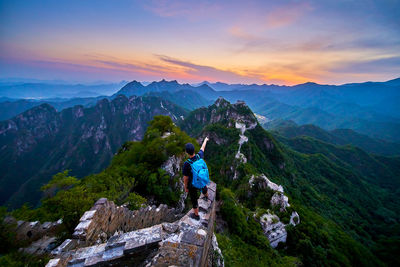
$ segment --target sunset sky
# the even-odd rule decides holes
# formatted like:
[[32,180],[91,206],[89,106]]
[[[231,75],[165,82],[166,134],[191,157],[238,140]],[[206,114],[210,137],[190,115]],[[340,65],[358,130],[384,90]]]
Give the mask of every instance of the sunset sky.
[[234,83],[298,84],[309,81],[333,84],[368,81],[382,81],[400,77],[400,0],[387,0],[277,1],[188,1],[78,0],[30,1],[10,0],[6,1],[0,0],[0,78],[13,77],[86,82],[131,80],[148,81],[164,79],[175,79],[181,82],[220,81]]

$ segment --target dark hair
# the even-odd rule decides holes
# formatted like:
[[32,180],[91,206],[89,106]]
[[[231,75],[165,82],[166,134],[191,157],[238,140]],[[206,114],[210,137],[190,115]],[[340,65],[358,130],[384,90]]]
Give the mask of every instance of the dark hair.
[[186,152],[190,155],[193,155],[194,153],[194,149],[195,151],[194,145],[191,143],[187,143],[185,146],[185,148]]

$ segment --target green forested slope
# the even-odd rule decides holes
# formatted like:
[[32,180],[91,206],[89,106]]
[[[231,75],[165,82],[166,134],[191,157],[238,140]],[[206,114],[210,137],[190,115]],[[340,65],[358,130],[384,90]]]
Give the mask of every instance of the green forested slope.
[[[244,103],[231,104],[220,98],[214,105],[193,111],[179,125],[180,129],[167,117],[157,117],[150,124],[141,142],[127,142],[119,151],[108,168],[98,174],[88,176],[80,180],[60,173],[44,188],[46,195],[40,208],[33,210],[23,208],[13,212],[14,216],[23,219],[53,220],[63,217],[66,227],[66,233],[70,233],[82,213],[92,205],[97,198],[106,197],[119,203],[128,202],[133,209],[146,199],[175,205],[180,193],[175,182],[159,168],[171,155],[182,155],[185,142],[198,143],[182,131],[184,131],[201,141],[207,135],[210,139],[205,154],[212,178],[218,185],[217,197],[220,202],[216,223],[217,236],[227,266],[292,266],[301,263],[307,266],[395,266],[399,264],[396,254],[399,249],[399,191],[393,183],[387,187],[388,178],[377,179],[388,170],[396,176],[399,169],[396,158],[372,156],[358,149],[336,147],[313,139],[297,143],[291,147],[290,140],[275,137],[261,127],[251,111]],[[290,210],[296,210],[300,216],[301,223],[295,227],[289,226],[287,243],[272,249],[259,224],[253,217],[271,207],[269,191],[250,187],[249,180],[251,176],[262,172],[271,180],[283,186],[291,205]],[[241,150],[247,161],[243,162],[236,158],[240,131],[235,127],[238,120],[249,127],[244,133],[248,140],[242,145]],[[366,175],[356,161],[349,161],[347,157],[353,159],[360,156],[367,165],[370,160],[380,163],[370,168],[376,168],[374,175]],[[289,220],[282,214],[282,220]]]

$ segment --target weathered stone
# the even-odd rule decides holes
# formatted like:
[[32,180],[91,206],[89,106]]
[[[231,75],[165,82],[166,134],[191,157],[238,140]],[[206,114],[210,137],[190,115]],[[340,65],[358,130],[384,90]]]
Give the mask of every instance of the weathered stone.
[[215,267],[224,267],[224,258],[222,253],[220,249],[218,244],[217,239],[214,233],[213,232],[212,243],[212,249],[214,253],[212,255],[212,263],[208,265]]
[[[143,255],[148,255],[150,252],[156,255],[148,261],[148,266],[163,266],[167,265],[188,266],[197,266],[204,265],[205,263],[211,242],[213,230],[213,223],[207,223],[215,217],[215,204],[211,201],[199,200],[203,207],[199,213],[202,219],[200,221],[191,219],[189,216],[190,212],[174,223],[164,223],[155,225],[150,227],[123,233],[127,227],[122,231],[116,230],[106,243],[72,250],[68,249],[72,241],[66,241],[53,252],[69,250],[58,255],[60,259],[50,261],[49,264],[58,264],[55,266],[82,266],[125,265],[128,263],[135,265],[133,259],[139,257],[143,262]],[[149,221],[153,222],[165,218],[172,209],[168,209],[167,205],[154,206],[143,208],[137,211],[132,211],[127,216],[123,207],[117,207],[112,203],[102,200],[100,200],[101,205],[95,205],[96,209],[92,209],[93,213],[85,213],[84,219],[92,218],[90,226],[98,224],[102,227],[108,226],[107,231],[114,227],[120,227],[114,222],[126,222],[131,228],[134,223],[140,225],[144,225]],[[88,237],[99,234],[97,227],[85,227],[85,222],[80,229],[85,229]],[[101,221],[95,221],[102,217],[110,218],[109,220]],[[98,216],[100,207],[105,216]],[[215,191],[211,190],[209,191],[215,195]],[[204,222],[206,222],[208,227],[204,227]],[[156,250],[159,247],[156,254]]]
[[85,241],[87,245],[97,244],[103,242],[118,230],[129,231],[151,226],[163,222],[170,222],[175,220],[175,209],[169,209],[167,205],[153,206],[149,206],[133,211],[124,206],[116,206],[113,202],[103,198],[102,198],[97,201],[92,209],[88,211],[81,217],[80,222],[75,229],[73,236],[75,239],[79,239]]
[[270,202],[272,206],[276,206],[280,207],[280,211],[285,211],[287,207],[290,207],[290,205],[288,201],[288,197],[283,194],[284,193],[279,192],[275,192],[275,193],[272,197],[270,201]]
[[56,237],[50,237],[45,235],[40,239],[35,241],[29,245],[29,246],[22,249],[21,250],[26,253],[31,254],[42,255],[48,253],[55,247]]
[[97,210],[88,210],[90,211],[86,211],[80,219],[80,221],[84,221],[92,219],[95,214]]
[[151,263],[146,266],[199,266],[203,252],[203,248],[195,245],[180,243],[164,242],[157,255],[153,259]]
[[290,222],[289,223],[294,226],[295,226],[300,223],[300,218],[297,212],[295,211],[293,211],[290,218]]
[[213,190],[211,191],[216,192],[216,183],[212,182],[209,182],[211,183],[207,186],[208,190]]
[[57,258],[59,259],[50,259],[50,260],[46,265],[45,267],[55,267],[62,266],[61,263],[61,259]]
[[192,230],[191,230],[183,232],[182,238],[181,241],[185,243],[194,245],[201,246],[204,244],[206,234],[207,234],[203,229],[202,232],[197,231],[194,229]]
[[210,209],[212,201],[210,200],[199,199],[198,202],[198,206],[200,211],[201,210],[205,212],[206,212]]
[[168,233],[174,233],[179,229],[179,225],[174,223],[163,223],[162,226],[163,230],[167,232]]
[[285,227],[285,225],[280,221],[279,217],[273,214],[268,213],[263,215],[260,218],[260,223],[267,238],[269,239],[271,247],[275,248],[281,242],[286,242],[287,234]]
[[78,241],[75,239],[66,239],[62,244],[55,249],[51,251],[51,254],[54,255],[59,255],[64,252],[66,252],[72,249],[76,248]]
[[252,187],[256,185],[261,189],[269,188],[269,189],[283,193],[284,192],[283,187],[272,182],[263,174],[256,176],[252,175],[252,176],[249,181],[250,186]]
[[11,216],[7,216],[3,221],[5,223],[9,225],[16,233],[15,237],[17,241],[21,241],[25,243],[31,243],[40,239],[45,236],[49,237],[54,236],[59,230],[62,224],[62,220],[58,220],[57,222],[46,222],[42,224],[38,221],[30,222],[23,221],[21,220],[17,221],[16,219]]

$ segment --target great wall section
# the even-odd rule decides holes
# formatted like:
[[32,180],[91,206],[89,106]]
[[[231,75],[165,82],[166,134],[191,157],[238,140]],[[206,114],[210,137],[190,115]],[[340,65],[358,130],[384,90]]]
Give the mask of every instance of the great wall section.
[[47,267],[64,266],[190,266],[199,266],[224,265],[214,234],[214,225],[216,205],[215,201],[216,189],[216,184],[212,181],[209,187],[208,200],[199,199],[199,212],[201,219],[197,221],[189,217],[190,211],[180,218],[176,218],[175,210],[163,205],[143,208],[136,211],[132,211],[123,206],[118,206],[104,198],[99,199],[89,211],[85,212],[75,230],[72,239],[67,239],[59,246],[51,251],[53,258],[48,262]]

